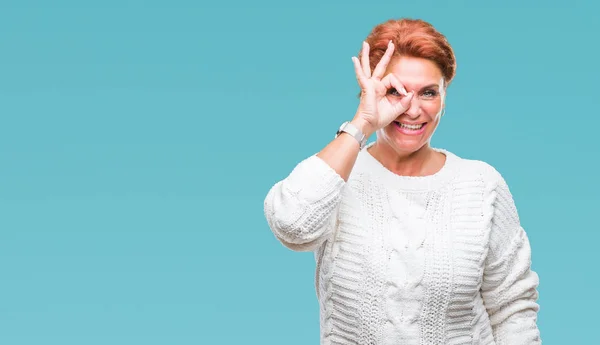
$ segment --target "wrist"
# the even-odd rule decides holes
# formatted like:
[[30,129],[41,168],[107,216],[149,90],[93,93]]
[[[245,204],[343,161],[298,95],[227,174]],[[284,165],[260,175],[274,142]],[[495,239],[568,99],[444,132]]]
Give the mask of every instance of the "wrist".
[[371,136],[372,135],[374,131],[371,125],[365,120],[358,117],[355,117],[350,123],[360,130],[367,138]]

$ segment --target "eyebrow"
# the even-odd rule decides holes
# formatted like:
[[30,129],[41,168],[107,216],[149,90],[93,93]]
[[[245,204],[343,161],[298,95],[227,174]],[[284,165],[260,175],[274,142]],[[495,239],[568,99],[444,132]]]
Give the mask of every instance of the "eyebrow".
[[439,84],[435,83],[433,83],[428,85],[427,85],[419,89],[419,91],[426,89],[433,88],[439,88]]

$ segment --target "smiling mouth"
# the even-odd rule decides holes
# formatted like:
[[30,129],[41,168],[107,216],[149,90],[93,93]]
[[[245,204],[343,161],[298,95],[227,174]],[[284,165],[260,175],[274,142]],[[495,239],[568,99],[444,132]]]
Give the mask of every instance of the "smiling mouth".
[[417,131],[423,128],[427,123],[423,123],[416,125],[410,125],[404,124],[398,121],[394,121],[395,125],[400,128],[406,130],[413,131]]

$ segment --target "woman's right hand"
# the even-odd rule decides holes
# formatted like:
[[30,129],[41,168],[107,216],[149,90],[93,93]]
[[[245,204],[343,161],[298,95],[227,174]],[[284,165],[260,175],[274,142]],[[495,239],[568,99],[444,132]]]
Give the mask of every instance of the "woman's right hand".
[[359,125],[363,131],[367,136],[376,131],[388,125],[409,108],[413,93],[407,93],[404,87],[392,73],[383,76],[394,52],[394,45],[391,40],[384,55],[372,73],[371,71],[369,59],[369,47],[368,43],[364,42],[361,54],[361,61],[356,57],[351,58],[354,63],[357,80],[361,89],[360,103],[355,116],[353,122]]

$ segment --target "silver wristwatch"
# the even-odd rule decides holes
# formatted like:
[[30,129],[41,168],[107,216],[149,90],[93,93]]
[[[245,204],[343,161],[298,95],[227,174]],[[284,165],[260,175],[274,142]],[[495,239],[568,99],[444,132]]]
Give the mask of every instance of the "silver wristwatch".
[[353,137],[358,141],[360,146],[360,150],[361,150],[365,147],[367,139],[368,139],[361,130],[348,121],[345,121],[340,127],[337,132],[335,137],[339,136],[342,132],[345,132],[349,134]]

